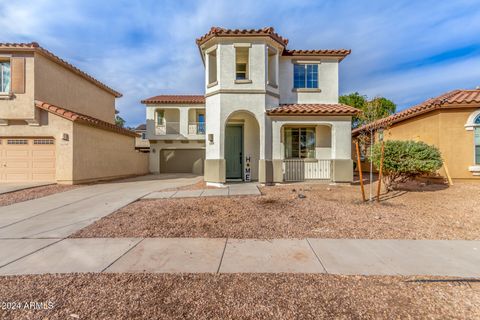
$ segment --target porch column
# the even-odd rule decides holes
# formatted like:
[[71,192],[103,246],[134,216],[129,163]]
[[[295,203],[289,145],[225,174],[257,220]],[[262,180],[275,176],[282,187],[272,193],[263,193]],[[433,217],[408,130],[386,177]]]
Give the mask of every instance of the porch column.
[[353,182],[353,161],[351,158],[351,121],[336,121],[332,127],[332,150],[333,182]]
[[179,110],[180,111],[179,118],[179,128],[180,134],[186,137],[188,134],[188,116],[189,108],[185,107],[180,107]]
[[225,120],[222,118],[220,104],[220,95],[216,95],[206,98],[206,118],[209,121],[206,122],[205,139],[206,157],[204,169],[204,179],[207,183],[218,184],[222,184],[226,182],[226,163],[223,154]]

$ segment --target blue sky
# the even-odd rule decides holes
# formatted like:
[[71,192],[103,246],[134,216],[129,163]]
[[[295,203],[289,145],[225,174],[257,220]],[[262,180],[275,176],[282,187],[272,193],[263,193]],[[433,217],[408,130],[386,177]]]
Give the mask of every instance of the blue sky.
[[340,93],[359,92],[372,97],[379,95],[392,99],[401,109],[455,88],[473,88],[480,85],[480,0],[428,1],[307,1],[303,0],[289,1],[270,0],[222,1],[86,0],[40,0],[22,1],[0,0],[0,42],[36,42],[124,94],[117,102],[117,108],[131,127],[145,121],[144,107],[139,102],[142,98],[165,93],[203,93],[203,66],[194,40],[208,31],[212,25],[230,28],[260,28],[273,25],[277,32],[290,40],[289,49],[350,48],[353,53],[341,63],[340,80]]

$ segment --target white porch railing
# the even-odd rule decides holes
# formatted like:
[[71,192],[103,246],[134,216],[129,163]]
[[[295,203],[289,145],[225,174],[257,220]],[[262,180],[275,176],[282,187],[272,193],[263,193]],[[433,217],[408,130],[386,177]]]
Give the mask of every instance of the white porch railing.
[[283,163],[284,180],[292,182],[295,181],[314,180],[312,179],[321,180],[331,180],[331,160],[305,159],[285,159]]
[[205,133],[205,122],[189,122],[188,130],[188,134],[193,135],[204,135]]
[[156,125],[155,130],[155,135],[162,135],[175,134],[179,134],[180,132],[180,123],[178,122],[167,122],[164,124],[160,125]]

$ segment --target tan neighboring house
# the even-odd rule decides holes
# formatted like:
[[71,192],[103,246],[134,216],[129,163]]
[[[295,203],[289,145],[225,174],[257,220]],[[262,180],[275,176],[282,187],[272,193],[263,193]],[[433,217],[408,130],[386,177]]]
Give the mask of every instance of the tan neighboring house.
[[353,164],[351,158],[351,119],[359,110],[338,103],[339,73],[340,62],[350,54],[350,50],[340,49],[294,50],[287,48],[288,40],[276,33],[273,28],[241,30],[212,27],[209,32],[197,39],[197,44],[205,70],[204,95],[159,95],[141,101],[146,105],[147,126],[147,137],[151,143],[150,172],[177,172],[204,173],[204,180],[211,185],[220,185],[228,181],[257,181],[264,183],[311,180],[321,180],[337,182],[350,182],[353,178]]
[[[480,181],[480,89],[473,90],[455,90],[439,96],[385,118],[376,121],[371,124],[353,130],[353,138],[357,137],[362,133],[374,130],[377,139],[381,129],[385,140],[408,140],[421,141],[438,147],[442,155],[445,165],[438,174],[446,178],[445,166],[452,179],[463,180],[475,180]],[[365,169],[369,166],[361,166]]]
[[119,127],[115,125],[115,101],[121,94],[43,48],[36,43],[0,43],[0,181],[55,181],[59,183],[77,183],[148,173],[148,156],[135,150],[135,132]]

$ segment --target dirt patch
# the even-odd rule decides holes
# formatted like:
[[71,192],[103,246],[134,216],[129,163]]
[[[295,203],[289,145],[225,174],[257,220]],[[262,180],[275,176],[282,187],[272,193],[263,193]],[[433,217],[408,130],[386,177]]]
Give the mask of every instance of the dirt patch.
[[63,192],[75,189],[82,186],[76,185],[62,185],[54,184],[52,185],[43,186],[27,189],[21,190],[9,193],[4,194],[0,194],[0,206],[5,206],[20,202],[34,199],[43,197],[57,193]]
[[53,302],[53,309],[39,310],[0,310],[0,318],[5,319],[136,319],[351,319],[376,319],[380,318],[397,319],[476,319],[480,317],[480,283],[469,284],[457,282],[437,283],[426,283],[408,282],[408,278],[396,277],[371,277],[320,275],[250,274],[212,275],[208,274],[192,275],[144,274],[78,274],[74,275],[53,275],[0,277],[0,301],[5,302]]
[[408,239],[480,239],[480,210],[478,196],[480,192],[480,184],[457,183],[452,187],[440,190],[420,192],[398,191],[382,196],[381,203],[362,203],[358,186],[332,186],[320,184],[305,185],[299,184],[261,188],[262,196],[199,198],[144,200],[133,203],[79,231],[72,237],[219,237],[242,238],[302,238],[306,237],[331,238]]

